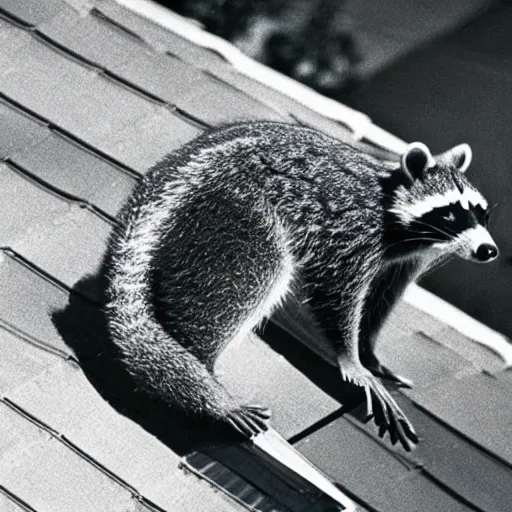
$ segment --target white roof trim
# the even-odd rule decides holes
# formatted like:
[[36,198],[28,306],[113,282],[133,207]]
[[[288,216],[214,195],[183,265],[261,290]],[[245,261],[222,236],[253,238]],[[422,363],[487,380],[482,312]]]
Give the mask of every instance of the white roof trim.
[[[159,25],[202,47],[210,49],[222,55],[239,72],[288,96],[324,116],[339,122],[349,127],[357,139],[365,139],[398,155],[402,154],[406,149],[408,144],[374,124],[368,116],[320,94],[313,90],[278,72],[267,67],[244,55],[232,44],[205,31],[188,20],[150,0],[117,0],[118,3],[147,18]],[[414,284],[409,287],[404,297],[410,304],[436,318],[477,342],[495,351],[508,365],[512,367],[512,346],[507,337],[491,329],[435,295]]]
[[343,506],[343,512],[357,512],[356,504],[341,491],[319,470],[304,457],[274,430],[271,427],[269,430],[254,437],[252,441],[255,446],[312,484],[339,504]]

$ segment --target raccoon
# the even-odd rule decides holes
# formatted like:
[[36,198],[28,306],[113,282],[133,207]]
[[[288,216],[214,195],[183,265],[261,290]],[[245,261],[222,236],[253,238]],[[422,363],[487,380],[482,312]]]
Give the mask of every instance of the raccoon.
[[106,312],[111,338],[122,354],[122,361],[140,388],[172,407],[178,407],[189,414],[225,423],[248,438],[268,429],[270,414],[264,406],[239,404],[214,377],[215,360],[230,341],[249,332],[290,299],[308,306],[323,342],[329,346],[329,361],[339,367],[341,378],[365,389],[369,416],[373,417],[382,437],[387,430],[394,445],[398,440],[408,451],[418,440],[415,431],[378,376],[406,385],[406,381],[381,365],[374,353],[376,334],[405,287],[439,260],[454,255],[477,262],[488,262],[497,257],[498,250],[487,229],[488,203],[464,175],[473,157],[467,143],[434,157],[422,143],[410,144],[399,162],[383,161],[315,130],[294,125],[263,121],[241,123],[210,130],[162,159],[138,183],[121,212],[110,239],[106,259],[108,282]]

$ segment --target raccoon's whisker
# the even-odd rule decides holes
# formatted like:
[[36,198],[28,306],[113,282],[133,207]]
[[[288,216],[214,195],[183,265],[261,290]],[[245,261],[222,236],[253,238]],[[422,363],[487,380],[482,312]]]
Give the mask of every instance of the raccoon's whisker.
[[451,239],[455,238],[458,234],[448,228],[445,228],[449,231],[446,231],[438,227],[428,223],[421,221],[417,220],[413,221],[418,224],[420,224],[430,228],[446,236]]
[[387,248],[388,248],[409,242],[420,241],[431,242],[435,242],[433,243],[439,242],[439,240],[435,238],[425,237],[416,237],[412,238],[408,238],[388,245]]

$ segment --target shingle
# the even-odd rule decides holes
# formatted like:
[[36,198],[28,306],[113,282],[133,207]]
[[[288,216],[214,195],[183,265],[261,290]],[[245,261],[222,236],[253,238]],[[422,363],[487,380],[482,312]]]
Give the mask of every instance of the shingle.
[[231,64],[227,63],[224,58],[215,52],[201,47],[185,39],[142,16],[141,16],[111,0],[100,0],[96,5],[96,9],[105,17],[105,21],[115,24],[139,36],[153,46],[162,51],[166,50],[184,60],[191,63],[200,68],[208,68],[215,66],[231,67]]
[[407,512],[416,511],[461,511],[470,510],[426,478],[400,455],[395,455],[386,445],[377,442],[363,430],[355,426],[344,418],[340,418],[298,442],[295,447],[314,464],[365,504],[379,511],[386,512],[391,510]]
[[115,512],[137,511],[136,502],[132,498],[130,493],[98,470],[56,439],[52,437],[2,403],[0,418],[0,472],[3,485],[22,499],[39,512],[54,512],[58,510],[71,510],[79,512],[95,512],[100,509]]
[[479,368],[491,373],[499,372],[505,368],[506,364],[500,356],[495,352],[471,339],[448,326],[444,326],[435,336],[435,339],[447,347],[458,353],[466,359],[470,361]]
[[[149,58],[152,52],[151,48],[140,39],[126,31],[98,16],[93,13],[85,16],[79,16],[77,12],[68,11],[60,17],[40,26],[39,31],[49,38],[70,51],[75,53],[101,67],[117,72],[121,66],[130,60],[134,59],[138,61]],[[107,46],[109,51],[104,51]]]
[[72,287],[86,275],[95,275],[101,263],[111,229],[111,225],[97,215],[84,208],[73,206],[66,215],[59,217],[57,221],[42,224],[28,236],[14,244],[13,248],[22,255],[36,265],[70,287]]
[[413,398],[419,395],[427,394],[430,386],[436,385],[441,382],[447,382],[462,375],[473,374],[480,370],[460,355],[431,338],[421,333],[415,333],[405,336],[391,336],[387,333],[381,337],[377,346],[377,353],[382,363],[398,374],[410,379],[414,382],[414,386],[411,390],[407,390],[407,394]]
[[512,399],[512,389],[507,383],[487,374],[481,373],[457,379],[429,388],[428,392],[415,397],[415,401],[425,409],[498,457],[512,465],[512,446],[509,440],[509,434],[512,428],[512,412],[510,406]]
[[14,501],[7,496],[1,488],[0,491],[0,510],[3,512],[26,512],[26,508],[19,505]]
[[0,158],[4,159],[10,156],[15,152],[28,148],[40,141],[47,135],[44,124],[26,115],[17,109],[0,100],[0,122],[2,129],[0,132]]
[[261,339],[254,335],[250,335],[238,343],[230,344],[218,359],[217,369],[220,380],[236,395],[241,396],[248,403],[260,403],[273,411],[272,425],[285,438],[291,437],[339,408],[339,403],[316,386],[283,357],[272,350]]
[[447,512],[473,512],[474,508],[463,503],[423,476],[419,476],[398,482],[390,488],[385,490],[379,501],[377,509],[383,512],[391,511],[396,512],[436,512],[440,511]]
[[53,194],[42,187],[26,179],[4,164],[0,164],[0,213],[6,220],[0,227],[0,244],[11,248],[41,268],[69,286],[72,286],[87,273],[94,273],[101,260],[111,227],[104,219],[86,209]]
[[282,116],[256,99],[233,88],[228,88],[218,81],[211,78],[200,83],[194,84],[185,95],[176,99],[176,104],[182,109],[194,116],[211,125],[216,125],[224,123],[244,120],[261,119],[283,121],[292,121],[291,117]]
[[[304,125],[321,131],[348,143],[355,143],[353,134],[348,128],[341,124],[320,114],[290,97],[256,80],[244,75],[238,71],[232,66],[212,66],[205,69],[219,80],[223,81],[227,86],[237,89],[247,95],[255,98],[283,116],[290,116],[298,122]],[[194,61],[190,61],[189,64],[194,65]]]
[[444,328],[444,325],[432,316],[420,310],[403,300],[401,300],[391,313],[385,325],[384,325],[380,335],[384,337],[388,337],[400,333],[404,335],[421,332],[435,339],[437,334]]
[[497,379],[510,383],[512,386],[512,368],[508,368],[507,370],[503,371],[500,372],[495,375]]
[[[203,49],[169,31],[162,28],[111,2],[103,2],[98,6],[99,10],[117,22],[133,31],[154,46],[167,49],[186,63],[187,67],[205,70],[226,83],[235,92],[230,92],[219,86],[218,90],[223,96],[231,94],[240,99],[239,103],[242,107],[244,99],[254,106],[248,114],[243,109],[237,118],[247,118],[247,114],[255,115],[259,118],[275,118],[285,120],[291,120],[289,113],[307,125],[328,133],[347,141],[354,139],[346,128],[337,123],[322,116],[282,94],[239,73],[228,63],[209,50]],[[224,121],[218,109],[209,114],[210,122],[215,124]],[[205,82],[211,88],[215,86],[210,82]],[[201,104],[201,108],[206,108],[207,102]],[[188,108],[196,108],[192,103]],[[194,96],[190,98],[193,100],[198,96]],[[155,81],[159,79],[157,74]],[[181,107],[181,103],[175,102]],[[196,112],[200,111],[198,106]],[[185,75],[190,74],[189,70]]]
[[[165,53],[158,53],[138,39],[102,18],[94,15],[83,17],[74,14],[49,24],[40,28],[47,36],[74,52],[169,103],[176,105],[182,110],[208,124],[215,124],[244,119],[259,118],[282,120],[287,119],[251,96],[219,82],[193,66]],[[230,108],[218,108],[223,102],[228,103]],[[107,53],[103,50],[106,46],[110,49]]]
[[[237,510],[223,495],[213,492],[208,484],[193,477],[187,477],[179,467],[180,457],[135,423],[115,411],[97,392],[87,380],[81,370],[76,366],[64,362],[54,366],[24,386],[12,391],[8,396],[13,402],[56,430],[98,462],[134,488],[146,498],[167,510],[193,510],[192,504],[203,503],[202,499],[207,498],[208,502],[204,504],[204,511]],[[186,508],[177,508],[179,504]]]
[[51,195],[22,177],[6,164],[0,163],[0,216],[3,220],[0,224],[0,246],[12,246],[21,239],[36,233],[38,229],[43,223],[50,224],[56,222],[59,217],[69,212],[70,204]]
[[336,481],[355,494],[371,501],[371,496],[377,496],[384,489],[391,488],[398,481],[409,477],[412,467],[409,463],[403,462],[384,447],[377,443],[363,431],[342,417],[334,421],[301,440],[294,445],[305,457]]
[[110,215],[115,216],[137,180],[135,176],[80,146],[76,143],[54,132],[49,132],[46,138],[39,143],[15,154],[12,159],[16,163],[53,187],[96,206]]
[[512,493],[512,469],[483,452],[454,432],[438,422],[430,415],[417,408],[409,401],[405,399],[400,401],[401,406],[409,419],[415,426],[421,437],[420,442],[410,456],[415,461],[427,470],[433,476],[455,492],[473,504],[481,510],[491,512],[507,512],[510,508],[510,497]]
[[[8,294],[0,293],[0,319],[39,342],[48,345],[65,354],[73,355],[73,351],[64,341],[52,318],[54,312],[64,310],[68,304],[69,296],[66,291],[55,285],[20,262],[2,252],[0,256],[0,290],[10,290]],[[79,353],[95,353],[98,349],[97,342],[94,336],[94,326],[89,326],[93,336],[82,346],[75,347]],[[77,296],[73,296],[73,301],[80,310],[83,318],[87,319],[92,317],[91,304]],[[76,344],[83,340],[77,339]]]
[[4,10],[11,15],[22,20],[29,25],[38,25],[38,24],[51,19],[64,10],[71,7],[63,0],[46,0],[43,2],[35,2],[15,0],[0,0],[0,8]]
[[[125,128],[159,115],[158,105],[116,82],[101,75],[95,70],[81,65],[61,52],[55,50],[21,30],[14,30],[10,26],[4,41],[5,48],[0,55],[2,92],[10,98],[79,138],[100,149]],[[1,30],[5,22],[1,22]]]
[[57,359],[55,355],[48,352],[13,334],[4,328],[0,327],[0,352],[2,356],[0,359],[0,395],[5,396],[9,390],[13,389],[36,377],[47,367],[56,363]]
[[[437,420],[428,412],[419,407],[412,401],[400,393],[394,393],[395,400],[415,427],[420,439],[414,450],[406,454],[401,447],[390,445],[387,439],[381,440],[377,439],[375,429],[371,423],[357,424],[358,428],[362,429],[377,442],[383,445],[390,451],[413,467],[420,468],[427,477],[456,496],[464,503],[471,503],[479,510],[490,512],[509,511],[509,497],[512,490],[512,471],[510,467],[480,449],[457,432]],[[350,412],[352,416],[363,412],[364,406]],[[353,423],[358,420],[348,418]]]
[[114,158],[139,172],[144,173],[154,164],[171,151],[178,148],[186,142],[190,141],[202,131],[176,115],[164,105],[156,110],[155,114],[130,124],[109,137],[102,145],[102,149]]

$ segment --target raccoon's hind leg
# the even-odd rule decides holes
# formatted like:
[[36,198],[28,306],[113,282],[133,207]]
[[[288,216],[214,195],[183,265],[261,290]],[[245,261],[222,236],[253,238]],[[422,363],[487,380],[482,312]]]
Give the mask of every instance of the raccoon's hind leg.
[[[155,269],[152,282],[156,318],[166,332],[201,363],[211,375],[220,352],[233,339],[246,334],[258,324],[286,294],[293,270],[293,263],[288,250],[284,232],[274,215],[262,208],[238,204],[233,200],[211,194],[192,201],[178,212],[162,246],[155,255]],[[250,435],[266,429],[270,413],[264,407],[240,405],[222,387],[225,398],[221,401],[211,396],[218,417],[230,424],[245,435]],[[193,395],[196,391],[194,381],[187,392]]]

